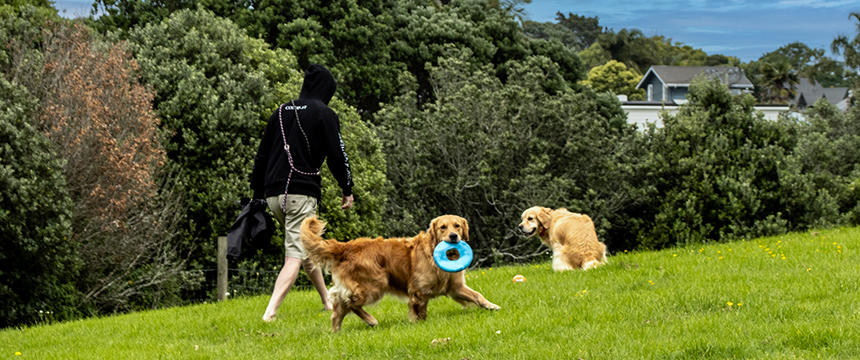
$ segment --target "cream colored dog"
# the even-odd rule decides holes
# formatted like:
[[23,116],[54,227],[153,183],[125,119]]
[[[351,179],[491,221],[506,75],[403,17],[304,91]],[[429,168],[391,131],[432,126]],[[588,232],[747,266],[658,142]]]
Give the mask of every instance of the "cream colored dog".
[[573,213],[563,208],[553,210],[549,208],[535,206],[526,210],[521,215],[522,220],[518,227],[521,232],[527,236],[537,235],[543,243],[552,249],[553,253],[552,269],[556,271],[572,270],[579,268],[586,270],[596,267],[606,262],[606,247],[604,243],[598,241],[594,225],[591,219],[588,215]]

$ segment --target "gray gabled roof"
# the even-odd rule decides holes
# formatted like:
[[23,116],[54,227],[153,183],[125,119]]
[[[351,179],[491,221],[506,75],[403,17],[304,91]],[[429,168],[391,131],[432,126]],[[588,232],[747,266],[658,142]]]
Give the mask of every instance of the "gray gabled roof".
[[638,89],[651,72],[666,86],[688,86],[697,75],[704,74],[718,77],[721,81],[726,82],[732,87],[748,88],[752,88],[753,84],[745,75],[742,69],[737,67],[715,66],[679,66],[655,65],[650,67],[637,86]]
[[794,103],[803,106],[811,106],[818,100],[822,98],[827,99],[830,103],[835,105],[839,103],[849,96],[849,88],[845,87],[837,87],[825,88],[814,82],[802,77],[796,87],[797,93]]

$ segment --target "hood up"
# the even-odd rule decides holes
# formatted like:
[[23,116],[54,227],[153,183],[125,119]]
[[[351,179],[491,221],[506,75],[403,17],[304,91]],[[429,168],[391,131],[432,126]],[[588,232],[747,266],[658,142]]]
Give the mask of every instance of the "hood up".
[[321,65],[315,64],[311,64],[305,72],[305,75],[299,98],[302,99],[316,99],[321,101],[327,105],[336,91],[336,82],[331,73],[328,69]]

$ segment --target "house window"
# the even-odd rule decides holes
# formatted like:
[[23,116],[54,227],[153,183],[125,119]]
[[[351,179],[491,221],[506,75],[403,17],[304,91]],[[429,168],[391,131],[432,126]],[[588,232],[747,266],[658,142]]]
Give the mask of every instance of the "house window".
[[648,84],[647,91],[647,99],[650,103],[650,101],[654,101],[653,98],[653,84]]

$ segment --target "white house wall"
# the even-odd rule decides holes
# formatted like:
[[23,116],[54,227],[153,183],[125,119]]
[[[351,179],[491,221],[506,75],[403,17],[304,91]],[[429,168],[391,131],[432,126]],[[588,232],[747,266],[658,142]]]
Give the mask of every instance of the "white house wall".
[[[678,110],[678,106],[642,105],[628,105],[622,104],[622,108],[627,115],[627,123],[636,124],[639,129],[644,129],[648,123],[654,123],[658,127],[663,127],[663,122],[660,116],[663,110],[671,114],[677,114]],[[754,106],[755,110],[763,113],[765,119],[770,120],[774,120],[778,119],[779,115],[789,110],[789,106]]]

